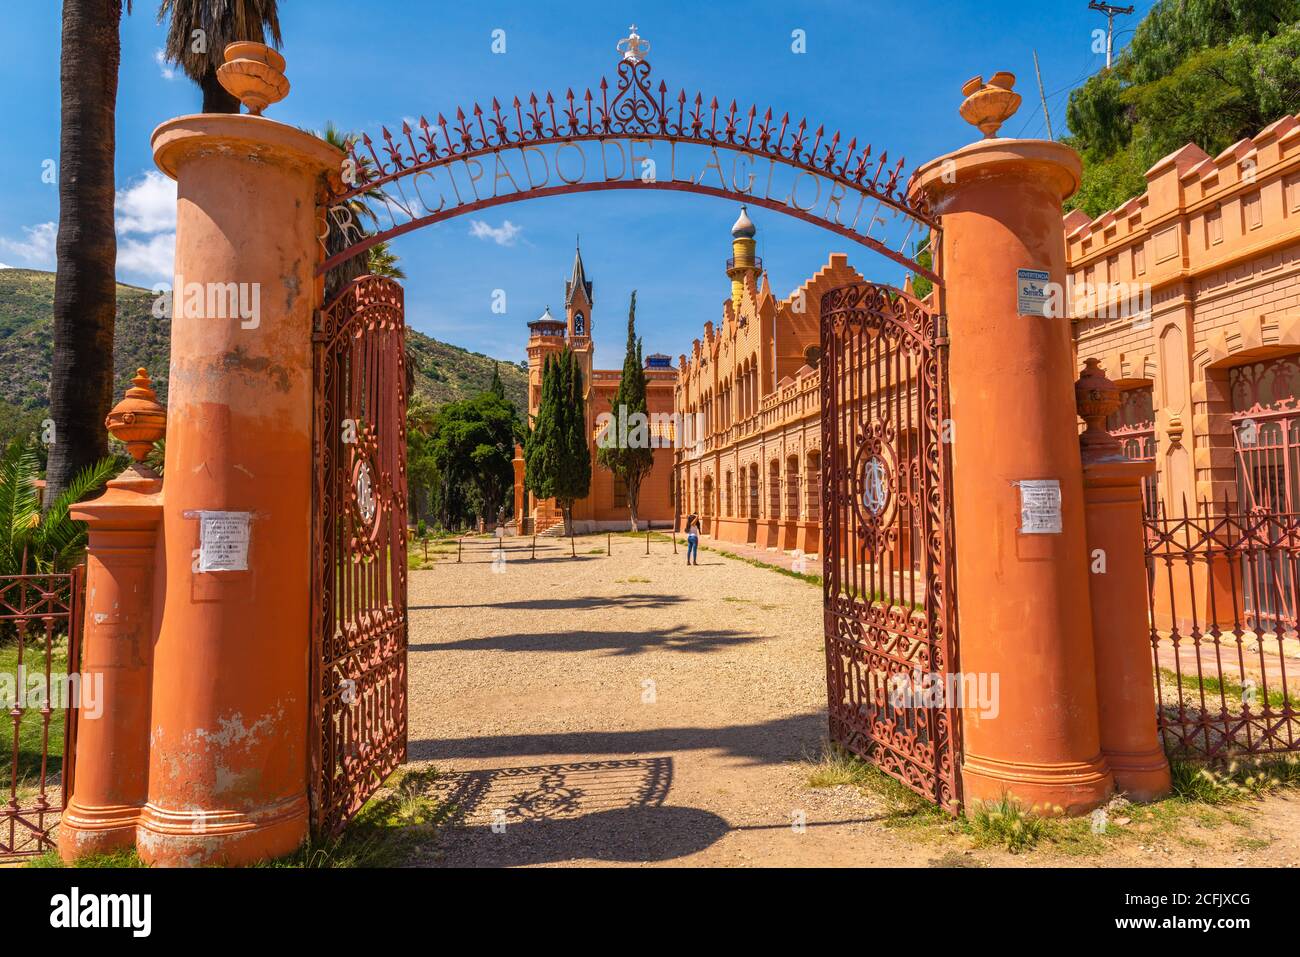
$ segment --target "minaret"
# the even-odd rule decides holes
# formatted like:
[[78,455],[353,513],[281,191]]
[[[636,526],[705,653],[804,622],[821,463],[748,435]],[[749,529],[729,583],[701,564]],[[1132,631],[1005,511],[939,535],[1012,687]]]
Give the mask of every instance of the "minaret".
[[743,290],[745,276],[752,275],[756,282],[762,270],[762,261],[755,256],[756,240],[755,242],[756,227],[747,214],[746,206],[742,206],[739,217],[732,228],[733,244],[733,255],[727,262],[727,274],[732,282],[732,302],[738,304]]

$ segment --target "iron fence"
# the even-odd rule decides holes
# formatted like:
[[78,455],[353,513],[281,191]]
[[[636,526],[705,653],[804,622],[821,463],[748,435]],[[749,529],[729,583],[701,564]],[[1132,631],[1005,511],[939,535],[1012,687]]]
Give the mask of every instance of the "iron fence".
[[83,566],[66,573],[0,576],[0,697],[11,724],[9,774],[6,788],[7,802],[0,811],[0,861],[37,855],[55,847],[53,834],[72,789],[72,773],[76,736],[76,685],[65,677],[79,671]]
[[1300,656],[1300,639],[1297,635],[1297,597],[1300,593],[1300,513],[1224,510],[1183,517],[1147,516],[1145,520],[1151,642],[1156,681],[1158,725],[1167,751],[1182,757],[1210,759],[1300,751],[1300,711],[1287,660]]

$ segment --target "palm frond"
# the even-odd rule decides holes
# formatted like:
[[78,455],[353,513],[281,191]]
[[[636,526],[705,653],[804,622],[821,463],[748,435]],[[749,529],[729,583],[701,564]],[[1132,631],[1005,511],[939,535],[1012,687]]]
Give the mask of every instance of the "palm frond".
[[100,488],[112,477],[116,464],[112,458],[105,458],[88,466],[78,473],[47,510],[32,538],[32,552],[37,562],[50,568],[57,567],[72,553],[84,546],[86,539],[86,530],[83,523],[72,520],[69,515],[71,507]]
[[28,542],[40,512],[36,483],[40,468],[40,461],[35,444],[24,438],[14,438],[0,457],[0,572],[12,574],[21,572],[23,548]]

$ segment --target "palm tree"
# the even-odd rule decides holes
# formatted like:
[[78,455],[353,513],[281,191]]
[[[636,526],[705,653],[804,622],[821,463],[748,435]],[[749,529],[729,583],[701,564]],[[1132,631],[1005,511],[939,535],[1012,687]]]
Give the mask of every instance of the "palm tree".
[[48,572],[66,569],[75,563],[86,543],[86,530],[83,524],[69,517],[70,507],[96,490],[112,476],[116,462],[110,458],[103,458],[80,471],[67,486],[52,500],[43,516],[37,486],[40,464],[36,443],[20,438],[12,441],[0,456],[0,577],[26,573],[30,571]]
[[240,101],[223,89],[217,78],[217,68],[223,64],[225,46],[236,41],[266,42],[268,30],[272,46],[278,49],[282,43],[276,0],[161,0],[158,13],[158,23],[170,18],[164,54],[168,61],[179,65],[188,77],[200,86],[203,96],[202,110],[206,113],[239,113]]
[[114,206],[115,109],[119,67],[122,0],[64,0],[63,9],[60,76],[61,122],[58,229],[50,404],[55,430],[48,461],[48,500],[56,500],[78,472],[107,454],[107,442],[104,421],[113,401],[113,342],[116,304]]
[[391,251],[389,241],[382,241],[377,243],[368,250],[368,256],[367,267],[370,274],[395,279],[405,279],[406,275],[399,265],[399,256]]
[[[368,273],[398,279],[405,279],[405,273],[397,266],[398,256],[390,251],[388,242],[381,242],[370,248],[368,256],[357,255],[330,270],[325,277],[325,301],[329,302],[335,294],[353,280]],[[382,202],[387,198],[381,188],[375,187],[336,205],[344,207],[353,221],[364,228],[365,224],[374,225],[378,220],[369,202]],[[352,145],[358,138],[357,134],[343,132],[331,121],[327,121],[325,129],[314,134],[345,153],[349,153]],[[327,214],[328,233],[326,239],[327,256],[331,257],[347,248],[349,242],[347,234],[338,224],[333,216]],[[366,182],[372,177],[373,160],[357,151],[357,183]]]

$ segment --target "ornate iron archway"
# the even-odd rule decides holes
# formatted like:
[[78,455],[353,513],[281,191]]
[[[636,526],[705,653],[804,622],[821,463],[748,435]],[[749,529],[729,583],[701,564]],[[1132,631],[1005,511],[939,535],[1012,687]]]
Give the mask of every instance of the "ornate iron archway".
[[960,802],[959,680],[957,654],[949,444],[944,432],[947,420],[947,340],[942,317],[912,297],[889,287],[861,283],[831,290],[821,300],[823,478],[825,634],[830,735],[833,741],[865,758],[945,809],[955,812]]
[[[570,193],[614,189],[674,190],[721,197],[768,208],[813,223],[869,248],[939,285],[941,276],[911,253],[926,238],[938,263],[939,220],[922,194],[908,195],[903,158],[891,163],[886,152],[825,131],[826,127],[751,106],[746,110],[682,90],[672,97],[665,82],[653,85],[646,44],[632,28],[612,86],[605,78],[579,95],[514,97],[506,107],[495,97],[486,111],[480,104],[413,125],[405,120],[397,136],[384,127],[378,144],[367,135],[352,143],[333,196],[320,208],[319,233],[324,253],[317,274],[324,274],[378,243],[424,226],[501,204]],[[373,231],[358,220],[358,203],[374,213]]]

